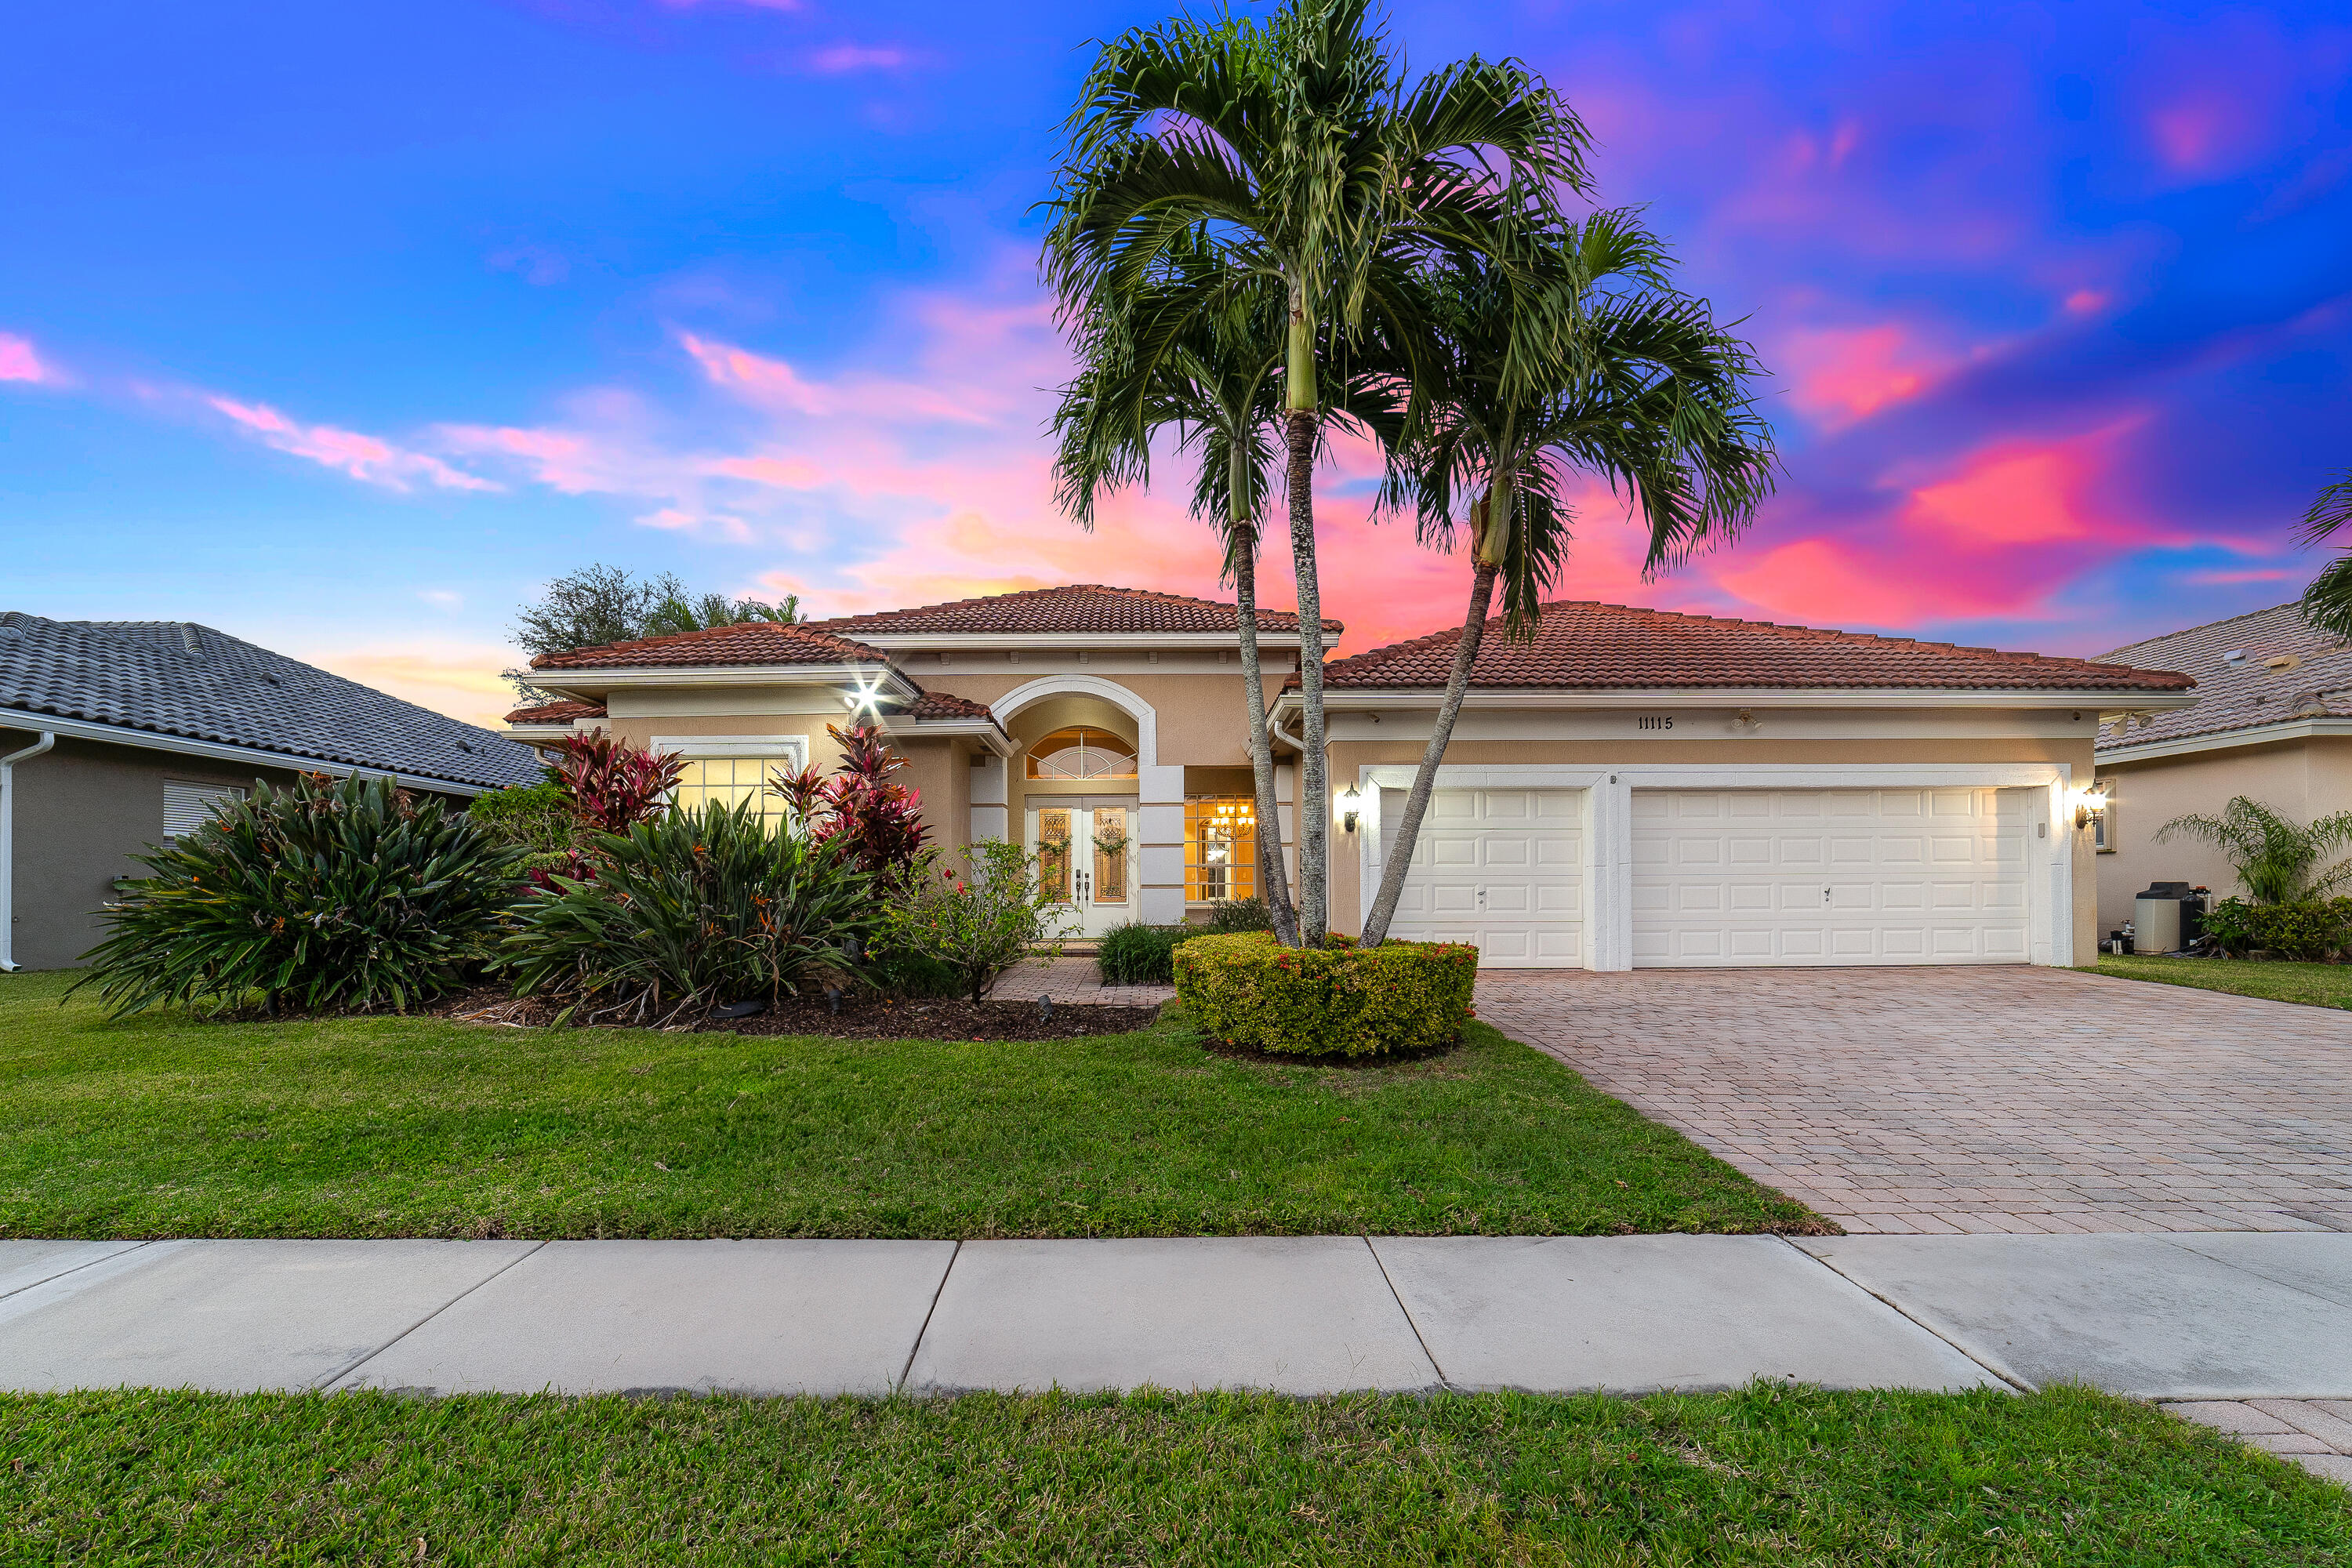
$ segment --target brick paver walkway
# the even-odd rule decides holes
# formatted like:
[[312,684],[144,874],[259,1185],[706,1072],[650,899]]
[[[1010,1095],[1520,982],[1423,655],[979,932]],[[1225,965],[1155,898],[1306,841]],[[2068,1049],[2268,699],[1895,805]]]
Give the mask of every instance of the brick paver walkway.
[[1482,972],[1475,996],[1480,1017],[1573,1066],[1597,1087],[1676,1127],[1727,1161],[1860,1233],[2352,1229],[2352,1014],[2035,967],[1894,969]]
[[1058,1002],[1129,1006],[1155,1006],[1175,996],[1172,985],[1105,985],[1094,957],[1072,955],[1043,963],[1028,962],[1001,974],[990,994],[992,1000],[1032,1001],[1047,995]]
[[2278,1454],[2328,1479],[2352,1486],[2352,1401],[2260,1399],[2244,1401],[2203,1401],[2167,1403],[2163,1407],[2182,1417],[2235,1436],[2247,1444]]

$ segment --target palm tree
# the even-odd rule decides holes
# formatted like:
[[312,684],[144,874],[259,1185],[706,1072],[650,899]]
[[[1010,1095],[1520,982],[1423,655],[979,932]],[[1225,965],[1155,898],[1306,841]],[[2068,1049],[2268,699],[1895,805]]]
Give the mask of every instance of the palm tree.
[[1180,452],[1198,448],[1199,463],[1191,510],[1218,528],[1234,587],[1257,821],[1258,882],[1279,941],[1296,945],[1298,927],[1284,865],[1258,637],[1255,569],[1260,527],[1271,502],[1267,479],[1283,418],[1280,392],[1282,297],[1261,278],[1228,279],[1205,234],[1196,230],[1155,263],[1151,283],[1135,299],[1097,302],[1076,329],[1081,374],[1064,388],[1054,423],[1060,445],[1055,468],[1057,499],[1074,521],[1091,531],[1099,495],[1129,484],[1149,485],[1151,441],[1172,426]]
[[2304,827],[2262,803],[2242,795],[2231,798],[2219,816],[2191,814],[2174,818],[2158,831],[2157,841],[2163,844],[2177,836],[2200,840],[2220,849],[2255,903],[2276,904],[2327,897],[2352,881],[2352,859],[2322,868],[2330,855],[2352,843],[2352,810],[2330,814]]
[[1359,346],[1370,321],[1387,321],[1392,342],[1409,350],[1423,337],[1412,323],[1411,269],[1432,254],[1490,252],[1514,216],[1552,212],[1557,188],[1583,189],[1585,131],[1563,102],[1522,65],[1470,58],[1403,88],[1394,80],[1383,39],[1368,21],[1370,0],[1293,0],[1265,24],[1230,18],[1212,26],[1184,19],[1131,31],[1101,49],[1072,116],[1045,261],[1066,324],[1144,288],[1156,258],[1194,231],[1206,231],[1226,272],[1278,285],[1285,303],[1282,345],[1288,520],[1302,634],[1301,942],[1319,945],[1327,930],[1328,812],[1321,625],[1312,490],[1327,371]]
[[[1693,550],[1737,536],[1771,489],[1776,458],[1769,426],[1755,413],[1747,382],[1759,369],[1748,344],[1717,327],[1706,303],[1674,291],[1665,248],[1630,212],[1601,212],[1547,237],[1517,280],[1477,258],[1435,272],[1426,282],[1444,348],[1423,378],[1432,416],[1391,458],[1384,501],[1415,508],[1423,541],[1450,546],[1464,496],[1473,571],[1469,605],[1446,688],[1363,931],[1366,945],[1384,941],[1490,614],[1496,581],[1504,583],[1504,636],[1531,636],[1540,606],[1562,563],[1574,520],[1562,494],[1574,473],[1600,475],[1626,498],[1648,531],[1647,572],[1675,565]],[[1564,317],[1577,323],[1566,341],[1544,354],[1528,342],[1530,313],[1540,326]],[[1515,384],[1508,369],[1515,358],[1549,366],[1542,382]],[[1550,307],[1528,312],[1527,301],[1549,292]]]
[[[2307,587],[2302,600],[2302,612],[2308,624],[2343,637],[2352,638],[2352,550],[2348,550],[2325,567]],[[2321,490],[2303,520],[2298,543],[2314,547],[2352,529],[2352,471],[2345,476]]]

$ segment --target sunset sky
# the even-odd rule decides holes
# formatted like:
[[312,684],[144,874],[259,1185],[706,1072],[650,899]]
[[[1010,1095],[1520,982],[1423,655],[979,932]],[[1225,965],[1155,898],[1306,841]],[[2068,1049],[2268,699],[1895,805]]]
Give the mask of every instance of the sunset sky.
[[[550,575],[593,561],[677,573],[696,586],[801,596],[821,615],[1078,580],[1217,594],[1214,552],[1176,470],[1081,534],[1052,508],[1042,425],[1067,362],[1036,279],[1038,213],[1089,38],[1167,14],[1163,5],[844,4],[844,0],[571,0],[179,5],[88,3],[17,8],[0,60],[0,608],[71,618],[195,619],[468,719],[499,714],[512,612]],[[1604,489],[1587,498],[1563,595],[2076,654],[2292,598],[2313,568],[2289,538],[2314,490],[2352,464],[2352,19],[2336,5],[1703,5],[1496,0],[1393,7],[1392,33],[1416,71],[1471,52],[1522,57],[1563,91],[1595,132],[1600,199],[1644,206],[1681,255],[1683,280],[1756,342],[1786,464],[1780,494],[1739,545],[1644,584],[1637,535]],[[1344,452],[1322,486],[1326,600],[1356,649],[1458,619],[1467,570],[1368,517],[1370,466]]]

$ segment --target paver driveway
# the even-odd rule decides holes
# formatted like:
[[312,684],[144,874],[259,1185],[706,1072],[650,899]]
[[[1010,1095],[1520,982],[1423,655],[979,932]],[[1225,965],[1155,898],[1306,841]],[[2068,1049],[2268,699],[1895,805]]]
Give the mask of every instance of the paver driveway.
[[2036,967],[1905,969],[1481,972],[1475,998],[1480,1017],[1569,1063],[1594,1083],[1857,1233],[2352,1229],[2352,1014]]

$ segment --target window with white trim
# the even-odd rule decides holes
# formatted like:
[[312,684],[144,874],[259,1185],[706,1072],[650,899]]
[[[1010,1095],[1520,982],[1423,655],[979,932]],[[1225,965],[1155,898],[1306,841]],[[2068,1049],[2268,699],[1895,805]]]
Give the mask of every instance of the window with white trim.
[[225,802],[242,802],[248,793],[241,786],[201,784],[166,781],[163,785],[163,836],[169,841],[192,835],[207,820],[212,817]]
[[684,764],[672,801],[680,808],[695,812],[713,799],[730,805],[748,801],[761,819],[781,824],[786,816],[785,800],[766,787],[773,772],[796,773],[806,765],[806,740],[801,737],[656,737],[652,748],[678,755]]

